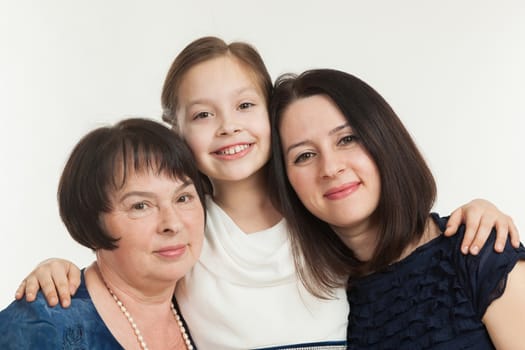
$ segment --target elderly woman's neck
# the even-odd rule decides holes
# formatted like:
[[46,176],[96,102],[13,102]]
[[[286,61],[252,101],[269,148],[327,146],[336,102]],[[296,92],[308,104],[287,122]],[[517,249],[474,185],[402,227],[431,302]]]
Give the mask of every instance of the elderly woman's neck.
[[176,281],[171,281],[165,282],[149,279],[145,276],[142,277],[138,271],[135,275],[128,276],[106,264],[103,260],[99,260],[93,263],[90,267],[109,292],[111,290],[120,300],[144,305],[165,304],[170,304],[176,285]]

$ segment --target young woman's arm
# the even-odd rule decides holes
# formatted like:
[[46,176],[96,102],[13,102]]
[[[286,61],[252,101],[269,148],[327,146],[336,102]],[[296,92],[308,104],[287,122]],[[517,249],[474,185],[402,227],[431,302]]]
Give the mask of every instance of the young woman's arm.
[[488,331],[492,341],[497,349],[523,349],[524,345],[523,335],[525,334],[525,260],[518,261],[508,276],[504,293],[490,304],[482,319]]

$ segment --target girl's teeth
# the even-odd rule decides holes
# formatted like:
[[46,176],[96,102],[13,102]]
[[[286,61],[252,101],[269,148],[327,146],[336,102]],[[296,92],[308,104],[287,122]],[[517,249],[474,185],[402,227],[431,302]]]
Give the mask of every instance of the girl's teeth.
[[240,152],[248,148],[250,146],[248,145],[237,145],[235,146],[218,152],[219,154],[228,155],[232,155]]

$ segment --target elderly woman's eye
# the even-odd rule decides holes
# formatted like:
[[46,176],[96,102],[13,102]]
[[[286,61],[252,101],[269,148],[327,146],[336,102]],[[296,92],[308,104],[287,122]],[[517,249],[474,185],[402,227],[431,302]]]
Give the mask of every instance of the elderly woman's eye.
[[195,199],[195,195],[191,194],[185,194],[180,196],[179,195],[177,202],[182,203],[187,203],[191,202]]
[[137,202],[139,203],[135,203],[132,205],[132,209],[137,210],[142,210],[146,209],[147,205],[145,202]]

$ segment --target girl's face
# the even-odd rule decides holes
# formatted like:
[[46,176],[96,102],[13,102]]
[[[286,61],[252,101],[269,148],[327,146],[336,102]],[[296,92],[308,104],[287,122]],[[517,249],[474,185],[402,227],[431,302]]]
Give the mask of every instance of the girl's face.
[[191,68],[183,77],[178,93],[177,122],[179,131],[190,147],[196,159],[199,169],[212,180],[227,181],[236,181],[244,179],[259,171],[268,161],[270,153],[270,129],[267,105],[262,92],[248,70],[235,59],[229,56],[223,56],[200,63]]
[[373,225],[372,216],[379,202],[381,186],[378,170],[374,162],[358,140],[344,116],[332,100],[324,95],[315,95],[310,97],[298,99],[286,108],[281,120],[280,131],[287,174],[290,182],[301,201],[311,213],[333,226],[335,230],[360,228],[364,229]]
[[97,250],[98,260],[116,269],[118,274],[129,281],[173,283],[185,275],[197,261],[202,247],[204,227],[204,211],[197,192],[193,184],[150,171],[143,173],[130,173],[124,186],[110,195],[112,211],[101,214],[101,222],[106,231],[113,237],[120,237],[115,250]]

